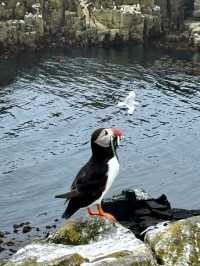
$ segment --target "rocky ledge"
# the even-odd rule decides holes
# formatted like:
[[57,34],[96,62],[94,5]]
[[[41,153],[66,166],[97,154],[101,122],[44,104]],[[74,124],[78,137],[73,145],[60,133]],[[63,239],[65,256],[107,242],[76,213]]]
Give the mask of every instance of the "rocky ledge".
[[64,265],[79,266],[119,266],[123,265],[130,266],[157,266],[155,265],[176,266],[180,265],[189,266],[196,266],[200,264],[200,216],[197,216],[169,224],[160,224],[153,228],[149,228],[146,234],[144,242],[136,238],[132,232],[119,224],[113,224],[108,221],[101,218],[97,218],[85,221],[71,221],[66,223],[54,234],[48,240],[49,243],[35,243],[27,246],[18,251],[5,266],[60,266]]
[[187,42],[187,46],[196,49],[200,48],[199,27],[199,23],[188,26],[185,20],[188,16],[194,20],[199,21],[200,7],[199,0],[175,0],[115,0],[101,0],[99,1],[89,0],[0,0],[0,53],[13,52],[29,48],[33,50],[46,46],[61,46],[65,47],[72,46],[104,45],[115,44],[131,41],[135,43],[144,43],[156,38],[164,36],[169,36],[165,40],[169,43],[175,40],[183,43]]
[[154,33],[156,34],[160,32],[160,17],[159,6],[155,5],[153,0],[127,1],[123,0],[117,1],[110,1],[104,0],[100,1],[84,0],[72,0],[68,1],[60,0],[9,0],[0,2],[0,43],[2,48],[11,50],[28,48],[35,49],[44,45],[58,46],[85,46],[103,43],[132,40],[138,42],[143,42],[144,38]]
[[47,237],[40,238],[20,249],[7,261],[2,261],[2,265],[9,266],[61,266],[65,265],[80,266],[116,266],[120,265],[135,266],[156,266],[160,265],[171,266],[195,266],[200,265],[200,210],[171,209],[170,205],[165,195],[161,195],[158,199],[151,198],[148,194],[141,190],[127,190],[119,195],[105,201],[103,205],[105,210],[112,212],[119,222],[113,224],[109,220],[101,218],[80,219],[74,220],[70,219],[63,224],[54,232]]

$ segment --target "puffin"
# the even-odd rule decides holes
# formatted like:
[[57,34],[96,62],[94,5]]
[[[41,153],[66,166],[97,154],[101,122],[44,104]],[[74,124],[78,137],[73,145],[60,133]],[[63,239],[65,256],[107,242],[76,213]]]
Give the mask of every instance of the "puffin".
[[[90,216],[94,216],[95,215],[104,217],[109,219],[113,221],[116,221],[113,215],[104,211],[101,206],[101,202],[103,198],[110,188],[113,182],[118,174],[119,170],[119,163],[118,156],[116,152],[120,142],[124,138],[124,134],[122,130],[118,128],[99,128],[94,131],[91,136],[91,147],[92,153],[90,158],[88,162],[80,169],[71,186],[71,190],[69,192],[54,196],[57,198],[61,198],[65,199],[68,205],[62,216],[62,218],[68,219],[76,212],[81,208],[85,208]],[[97,210],[95,211],[90,209],[96,204]]]

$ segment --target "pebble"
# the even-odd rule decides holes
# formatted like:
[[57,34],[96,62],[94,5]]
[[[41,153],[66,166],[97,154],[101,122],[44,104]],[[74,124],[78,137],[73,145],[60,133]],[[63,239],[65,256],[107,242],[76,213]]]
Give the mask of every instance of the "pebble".
[[13,246],[15,243],[12,241],[8,241],[4,243],[5,245],[9,246]]
[[48,231],[45,235],[46,238],[49,237],[50,233]]
[[17,224],[14,224],[13,227],[15,229],[19,228],[21,226]]
[[6,249],[0,246],[0,253],[4,251]]
[[14,249],[9,249],[10,252],[15,253],[18,251]]
[[32,229],[33,228],[29,225],[25,225],[22,230],[23,235],[24,234],[30,232]]
[[53,227],[51,225],[47,225],[46,228],[47,229],[51,229]]
[[19,227],[23,227],[25,224],[26,223],[21,223],[20,222]]

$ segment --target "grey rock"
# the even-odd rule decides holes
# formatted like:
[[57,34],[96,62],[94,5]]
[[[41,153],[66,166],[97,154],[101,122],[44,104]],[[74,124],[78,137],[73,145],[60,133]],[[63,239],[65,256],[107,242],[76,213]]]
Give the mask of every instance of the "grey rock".
[[[31,244],[21,249],[14,255],[6,266],[19,265],[47,266],[72,265],[80,265],[84,266],[89,265],[106,265],[113,266],[117,265],[138,266],[156,266],[157,264],[153,257],[150,249],[143,242],[136,238],[132,232],[118,224],[114,224],[107,220],[99,218],[83,221],[68,221],[54,234],[49,238],[50,243]],[[55,264],[55,262],[63,262],[63,258],[69,262],[65,263]],[[75,255],[77,259],[75,264],[72,263],[72,259]],[[33,264],[25,264],[28,262]]]
[[181,265],[188,266],[195,266],[200,265],[200,216],[196,216],[191,218],[185,219],[174,223],[160,229],[159,228],[148,232],[145,237],[145,242],[150,245],[151,248],[155,254],[156,259],[163,265],[168,266],[177,266]]

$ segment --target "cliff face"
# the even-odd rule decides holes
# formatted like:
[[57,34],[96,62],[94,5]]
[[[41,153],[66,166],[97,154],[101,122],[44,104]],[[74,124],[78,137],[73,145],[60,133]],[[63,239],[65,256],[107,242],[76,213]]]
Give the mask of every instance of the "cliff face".
[[0,6],[0,45],[2,49],[8,48],[12,50],[16,49],[22,45],[27,46],[34,48],[38,41],[43,37],[44,33],[44,24],[41,7],[40,3],[33,1],[25,1],[9,0],[6,2],[1,1]]
[[195,18],[200,20],[200,0],[194,0],[194,16]]
[[2,48],[6,48],[10,46],[22,48],[26,46],[33,48],[44,42],[74,45],[85,45],[118,40],[132,40],[143,43],[144,37],[160,33],[160,16],[159,7],[155,5],[153,0],[135,0],[129,1],[123,0],[113,1],[101,0],[103,1],[81,0],[73,0],[69,1],[61,0],[48,0],[44,1],[30,0],[9,0],[5,2],[1,1],[0,6],[0,41]]
[[[6,50],[18,50],[27,47],[34,49],[43,45],[57,45],[70,46],[72,45],[85,46],[93,44],[118,42],[132,40],[132,41],[142,43],[156,36],[175,30],[181,30],[183,27],[185,0],[111,0],[5,0],[0,0],[0,45],[1,51]],[[200,0],[195,0],[195,15],[197,18],[200,11]]]

